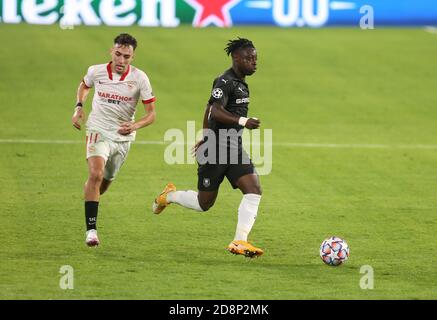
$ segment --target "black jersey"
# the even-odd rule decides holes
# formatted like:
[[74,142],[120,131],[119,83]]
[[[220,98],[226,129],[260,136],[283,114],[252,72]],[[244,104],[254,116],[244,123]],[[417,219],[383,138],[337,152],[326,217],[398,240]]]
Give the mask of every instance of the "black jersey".
[[[247,83],[236,76],[236,75],[232,68],[226,71],[214,80],[211,95],[208,104],[211,105],[216,102],[224,106],[225,110],[239,117],[247,117],[249,101],[249,89]],[[216,132],[220,129],[228,129],[233,128],[238,131],[244,128],[238,124],[227,124],[221,123],[209,117],[208,122],[208,127]]]

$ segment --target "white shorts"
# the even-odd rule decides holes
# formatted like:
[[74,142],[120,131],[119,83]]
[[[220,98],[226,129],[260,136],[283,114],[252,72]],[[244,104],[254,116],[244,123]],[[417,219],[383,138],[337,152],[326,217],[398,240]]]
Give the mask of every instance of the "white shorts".
[[97,156],[104,158],[105,162],[104,174],[103,176],[105,180],[111,181],[115,179],[115,177],[126,159],[130,148],[131,141],[122,141],[118,142],[105,139],[100,133],[96,131],[88,130],[86,133],[86,158]]

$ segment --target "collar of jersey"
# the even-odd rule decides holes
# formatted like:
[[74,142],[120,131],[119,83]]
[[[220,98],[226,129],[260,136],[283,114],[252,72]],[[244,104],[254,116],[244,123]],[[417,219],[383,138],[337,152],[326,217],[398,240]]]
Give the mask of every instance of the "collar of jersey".
[[[111,60],[107,65],[107,70],[108,76],[111,81],[113,80],[112,74],[112,70],[111,66],[112,62]],[[119,80],[120,81],[126,80],[125,79],[129,73],[131,68],[129,64],[128,67],[126,71],[124,72]]]
[[232,67],[226,71],[225,74],[226,74],[230,75],[233,79],[234,80],[235,80],[247,85],[247,83],[243,80],[238,77],[234,71]]

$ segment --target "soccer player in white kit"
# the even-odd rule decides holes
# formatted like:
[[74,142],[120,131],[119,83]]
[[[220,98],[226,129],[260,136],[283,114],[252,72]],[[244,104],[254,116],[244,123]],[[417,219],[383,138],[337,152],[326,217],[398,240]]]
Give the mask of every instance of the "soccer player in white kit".
[[[91,247],[99,245],[99,240],[97,234],[97,217],[100,195],[106,191],[116,176],[127,156],[131,143],[135,138],[136,130],[147,126],[154,122],[156,116],[154,103],[155,99],[149,79],[145,73],[131,65],[137,45],[137,40],[128,34],[120,34],[114,40],[114,44],[111,50],[111,59],[110,63],[90,66],[87,73],[80,84],[77,93],[77,103],[72,119],[73,126],[80,130],[82,121],[86,118],[82,108],[91,88],[94,87],[94,95],[92,103],[92,109],[86,124],[86,155],[88,166],[88,178],[84,187],[86,228],[86,244]],[[144,106],[147,115],[134,122],[136,106],[140,98]]]

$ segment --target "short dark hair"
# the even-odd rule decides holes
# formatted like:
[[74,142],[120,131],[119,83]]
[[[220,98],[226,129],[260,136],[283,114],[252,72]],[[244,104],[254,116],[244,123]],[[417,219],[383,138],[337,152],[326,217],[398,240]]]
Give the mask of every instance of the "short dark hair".
[[240,49],[247,48],[255,48],[253,43],[250,40],[243,38],[238,37],[237,39],[233,40],[228,40],[227,46],[224,49],[228,56],[236,51]]
[[123,33],[119,35],[114,39],[114,44],[118,44],[122,46],[132,46],[134,50],[136,49],[137,45],[137,41],[134,37],[129,34],[125,33]]

